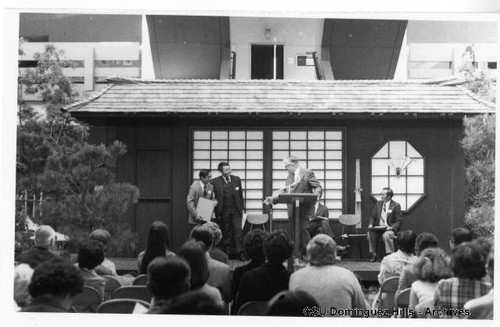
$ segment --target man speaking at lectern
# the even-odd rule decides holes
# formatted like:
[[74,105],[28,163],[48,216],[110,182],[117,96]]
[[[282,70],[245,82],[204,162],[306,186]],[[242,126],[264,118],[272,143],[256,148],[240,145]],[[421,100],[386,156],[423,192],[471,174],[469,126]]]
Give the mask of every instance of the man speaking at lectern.
[[[285,169],[289,172],[285,186],[281,193],[314,193],[317,195],[321,192],[322,188],[313,171],[299,166],[299,160],[293,155],[283,159],[285,165]],[[315,203],[301,203],[299,210],[299,218],[300,242],[299,247],[301,254],[305,254],[305,248],[309,239],[306,229],[306,225],[310,217],[314,215]],[[295,203],[288,203],[288,214],[289,222],[292,223],[295,218]],[[269,204],[277,201],[279,194],[274,194],[274,196],[268,197],[265,202]]]

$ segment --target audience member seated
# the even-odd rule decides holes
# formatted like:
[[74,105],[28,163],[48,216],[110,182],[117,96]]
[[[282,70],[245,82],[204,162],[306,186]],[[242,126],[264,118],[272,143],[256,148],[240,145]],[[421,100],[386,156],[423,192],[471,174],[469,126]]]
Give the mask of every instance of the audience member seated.
[[[112,261],[105,257],[103,262],[95,268],[95,272],[100,276],[109,275],[116,276],[117,274],[115,265]],[[104,252],[106,254],[109,241],[111,240],[111,235],[107,230],[103,229],[96,229],[89,235],[89,239],[99,241],[103,244]]]
[[85,240],[80,246],[78,253],[78,262],[77,264],[80,269],[81,274],[85,285],[95,288],[100,294],[102,299],[104,299],[105,286],[106,280],[95,272],[95,268],[103,262],[104,258],[104,252],[102,243],[98,241],[92,240]]
[[414,254],[415,250],[415,245],[417,236],[416,233],[411,230],[405,230],[398,233],[399,245],[399,249],[395,252],[388,255],[383,258],[380,267],[380,272],[378,275],[378,280],[381,285],[387,278],[400,275],[406,266],[411,265],[415,262],[417,258]]
[[237,312],[240,307],[245,303],[251,301],[268,301],[279,292],[284,290],[288,290],[288,285],[290,277],[290,272],[285,269],[283,262],[291,256],[293,248],[293,244],[288,237],[287,233],[283,230],[276,230],[270,234],[268,238],[264,241],[264,254],[267,261],[259,267],[250,270],[244,273],[241,279],[238,294],[233,306],[233,312]]
[[[489,239],[485,237],[480,237],[478,238],[473,240],[472,242],[477,245],[480,249],[485,259],[488,260],[490,252],[492,249],[493,245],[492,240]],[[484,276],[484,281],[490,283],[491,283],[491,279],[489,274],[486,274],[485,278]]]
[[417,280],[412,283],[410,295],[409,308],[414,310],[418,314],[420,311],[422,317],[429,316],[425,313],[428,308],[432,311],[434,296],[438,282],[442,279],[448,278],[452,276],[452,272],[450,266],[449,258],[443,250],[434,246],[423,251],[413,266],[413,273]]
[[268,304],[267,316],[294,316],[298,317],[311,316],[320,316],[321,314],[318,302],[310,295],[302,291],[282,291],[273,297]]
[[219,290],[225,303],[230,303],[232,300],[232,272],[229,266],[210,257],[209,252],[213,247],[214,237],[211,226],[207,223],[202,225],[198,225],[193,228],[191,232],[191,238],[201,242],[205,245],[207,262],[209,271],[209,278],[207,282],[208,285],[215,287]]
[[151,225],[148,232],[146,244],[146,249],[139,253],[137,263],[138,261],[138,274],[146,274],[148,264],[155,258],[161,256],[171,256],[175,255],[170,249],[169,231],[167,225],[160,221],[154,221]]
[[[415,251],[417,256],[420,256],[423,251],[428,248],[433,248],[438,247],[438,240],[433,234],[429,233],[422,233],[417,236],[416,240]],[[413,264],[412,264],[405,267],[401,273],[399,279],[399,284],[397,292],[396,290],[396,295],[403,290],[411,287],[412,283],[418,279],[413,272]]]
[[216,288],[207,284],[210,273],[208,268],[206,250],[205,246],[202,242],[194,240],[189,240],[181,246],[178,252],[178,256],[184,258],[189,264],[191,271],[190,285],[192,291],[196,291],[207,294],[213,301],[215,303],[222,306],[224,304],[222,298],[220,291]]
[[34,239],[35,247],[22,253],[19,258],[19,263],[24,263],[28,264],[31,268],[35,269],[37,265],[43,262],[53,259],[57,257],[57,255],[51,252],[49,248],[53,241],[55,233],[51,226],[45,225],[40,225],[37,229],[34,234]]
[[28,286],[31,280],[34,270],[27,264],[20,264],[14,267],[14,299],[18,307],[19,308],[23,308],[31,299],[28,290]]
[[494,294],[493,290],[494,284],[494,251],[495,250],[491,249],[488,256],[487,270],[490,277],[492,287],[490,292],[483,296],[469,301],[464,304],[464,309],[469,310],[469,314],[468,319],[493,319],[493,310]]
[[210,257],[215,260],[219,261],[226,264],[229,264],[229,259],[226,253],[224,253],[221,249],[217,247],[219,244],[222,238],[222,233],[220,228],[218,224],[214,222],[210,221],[204,224],[211,228],[213,234],[214,240],[214,244],[209,252]]
[[189,265],[183,258],[171,256],[169,257],[157,257],[148,265],[147,276],[148,276],[147,287],[149,291],[152,295],[152,299],[148,313],[157,313],[160,308],[168,304],[177,296],[188,291],[189,291],[191,274]]
[[83,280],[80,273],[76,267],[60,258],[58,258],[41,263],[35,269],[30,283],[27,289],[33,300],[20,311],[24,312],[68,312],[72,305],[72,300],[74,296],[83,291]]
[[434,297],[434,307],[448,313],[445,317],[440,315],[437,317],[458,318],[465,318],[465,315],[450,314],[450,309],[463,309],[465,303],[472,299],[480,297],[488,293],[491,289],[491,284],[486,283],[482,280],[486,273],[486,261],[479,247],[471,242],[465,242],[456,247],[452,250],[451,261],[451,266],[454,276],[450,278],[439,281],[436,290]]
[[180,295],[174,299],[168,304],[159,309],[157,313],[162,314],[172,314],[195,315],[224,315],[224,309],[221,304],[214,301],[213,297],[201,291],[190,291]]
[[[355,308],[362,309],[369,309],[369,306],[365,299],[360,283],[352,271],[335,265],[337,252],[337,246],[334,240],[330,237],[324,234],[318,234],[307,244],[307,254],[310,265],[291,274],[289,286],[290,291],[304,291],[313,297],[319,304],[320,308],[326,308],[351,309]],[[326,314],[330,315],[330,311]]]
[[265,262],[265,258],[263,249],[263,245],[265,240],[269,235],[268,233],[260,229],[254,229],[245,235],[243,246],[243,252],[246,259],[251,261],[246,264],[242,266],[236,268],[233,273],[233,296],[235,297],[239,289],[239,285],[241,278],[245,272],[258,267]]
[[471,242],[472,240],[472,235],[471,231],[467,228],[465,228],[459,227],[452,230],[450,235],[449,242],[450,249],[452,250],[459,245],[466,242]]

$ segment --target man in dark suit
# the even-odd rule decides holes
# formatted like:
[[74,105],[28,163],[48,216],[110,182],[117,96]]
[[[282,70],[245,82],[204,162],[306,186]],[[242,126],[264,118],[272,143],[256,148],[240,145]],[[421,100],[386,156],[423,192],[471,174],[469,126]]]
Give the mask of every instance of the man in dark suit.
[[402,213],[400,204],[392,200],[393,192],[390,188],[384,188],[381,194],[381,201],[378,201],[371,214],[368,229],[367,237],[369,245],[369,252],[371,253],[371,257],[370,261],[373,262],[377,260],[376,245],[381,236],[384,241],[386,254],[394,252],[394,244],[393,239],[400,228],[402,221]]
[[244,210],[243,193],[240,177],[231,175],[231,168],[227,162],[220,162],[218,168],[222,175],[212,180],[216,199],[218,202],[214,212],[222,229],[221,249],[231,258],[242,257],[242,214]]
[[328,208],[324,205],[320,203],[320,199],[322,195],[322,190],[319,190],[317,201],[315,204],[313,214],[309,219],[305,227],[307,234],[308,242],[313,237],[318,234],[322,233],[327,235],[334,239],[334,235],[331,229],[329,222],[329,215]]
[[[312,193],[319,194],[321,191],[321,186],[313,171],[299,166],[299,160],[293,155],[283,159],[285,165],[285,169],[289,172],[285,186],[281,193]],[[310,238],[306,229],[306,224],[309,220],[309,217],[313,216],[315,207],[314,204],[302,203],[299,208],[299,227],[300,233],[299,237],[300,241],[299,248],[301,253],[305,255],[305,249]],[[292,232],[294,230],[295,208],[295,204],[289,202],[288,207],[288,215]],[[279,198],[279,194],[272,197],[266,198],[265,203],[275,202]]]
[[187,206],[189,214],[188,223],[193,227],[198,224],[204,221],[203,220],[196,210],[199,200],[202,197],[213,201],[217,204],[215,197],[214,188],[210,181],[212,177],[210,169],[202,169],[199,173],[199,180],[193,182],[190,188],[187,198]]

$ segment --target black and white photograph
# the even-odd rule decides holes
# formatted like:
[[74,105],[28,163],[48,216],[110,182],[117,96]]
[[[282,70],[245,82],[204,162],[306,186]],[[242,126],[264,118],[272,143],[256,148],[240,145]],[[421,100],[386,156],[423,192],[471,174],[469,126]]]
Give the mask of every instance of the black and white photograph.
[[406,324],[457,319],[489,324],[499,316],[494,314],[495,185],[496,111],[500,5],[457,1],[455,10],[442,6],[412,6],[409,11],[389,0],[379,9],[372,3],[366,7],[305,4],[232,9],[216,1],[213,8],[183,6],[127,4],[100,8],[20,6],[4,7],[1,142],[2,205],[7,228],[2,246],[3,310],[19,324],[80,324],[79,319],[129,325],[143,322],[180,324],[187,316],[225,325],[286,322],[301,324],[318,317],[341,318],[342,323]]

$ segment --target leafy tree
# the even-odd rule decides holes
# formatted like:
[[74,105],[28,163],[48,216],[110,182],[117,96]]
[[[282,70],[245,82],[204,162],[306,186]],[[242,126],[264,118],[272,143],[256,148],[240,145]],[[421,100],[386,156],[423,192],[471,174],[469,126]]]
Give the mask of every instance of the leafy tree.
[[[464,118],[464,137],[460,144],[465,151],[466,170],[465,209],[466,207],[465,223],[477,236],[492,237],[494,230],[494,207],[495,185],[495,114],[484,114]],[[480,98],[494,103],[496,101],[495,94],[496,84],[494,79],[488,76],[486,72],[477,69],[473,46],[467,48],[466,53],[472,61],[465,63],[462,73],[466,81],[466,87]]]
[[[119,157],[126,153],[126,147],[123,143],[116,141],[109,145],[94,145],[88,143],[88,128],[59,109],[74,101],[76,95],[70,79],[63,74],[63,68],[73,67],[71,62],[63,59],[63,52],[48,44],[44,52],[35,54],[34,58],[38,63],[37,68],[20,73],[18,104],[18,134],[16,190],[18,199],[16,221],[17,230],[21,231],[25,229],[23,223],[28,216],[40,224],[48,224],[77,241],[88,236],[89,232],[95,228],[107,228],[116,238],[108,254],[134,254],[133,244],[136,236],[122,218],[133,203],[138,203],[139,189],[131,184],[115,182],[114,168]],[[43,110],[38,110],[26,104],[23,99],[25,94],[39,94],[43,101]]]

